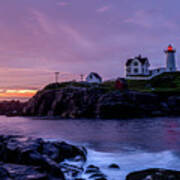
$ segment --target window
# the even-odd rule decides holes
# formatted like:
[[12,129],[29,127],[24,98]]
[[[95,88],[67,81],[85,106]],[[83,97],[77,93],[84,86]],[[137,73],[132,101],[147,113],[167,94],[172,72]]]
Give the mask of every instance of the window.
[[131,68],[127,68],[127,72],[130,73],[131,72]]
[[134,73],[138,73],[139,72],[137,68],[135,70],[134,68]]
[[134,62],[134,66],[138,66],[138,63],[136,62]]

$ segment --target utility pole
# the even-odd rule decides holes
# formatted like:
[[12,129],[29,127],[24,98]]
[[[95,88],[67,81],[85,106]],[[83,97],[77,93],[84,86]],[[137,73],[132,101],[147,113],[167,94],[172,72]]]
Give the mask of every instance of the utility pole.
[[81,74],[80,76],[82,83],[84,80],[84,74]]
[[59,72],[55,72],[55,82],[58,83]]

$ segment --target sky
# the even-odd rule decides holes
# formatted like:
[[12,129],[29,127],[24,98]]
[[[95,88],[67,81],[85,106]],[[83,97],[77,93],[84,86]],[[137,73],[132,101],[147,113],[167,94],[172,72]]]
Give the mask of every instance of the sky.
[[59,81],[80,80],[80,74],[86,75],[91,72],[97,72],[105,79],[112,79],[120,76],[124,76],[124,65],[127,59],[139,55],[148,57],[152,68],[165,66],[165,55],[163,51],[170,43],[177,49],[176,58],[178,67],[180,67],[180,20],[180,15],[179,10],[180,4],[179,0],[118,0],[12,0],[1,0],[0,7],[0,97],[21,97],[30,97],[37,91],[47,84],[54,81],[54,72],[60,72]]

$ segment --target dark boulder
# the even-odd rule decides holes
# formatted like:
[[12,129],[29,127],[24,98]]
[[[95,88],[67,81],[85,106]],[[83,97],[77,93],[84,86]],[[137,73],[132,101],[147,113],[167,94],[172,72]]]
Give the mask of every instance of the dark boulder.
[[0,179],[3,180],[10,180],[10,175],[8,171],[4,168],[3,168],[1,164],[0,169]]
[[92,173],[100,173],[100,168],[96,166],[92,165],[89,165],[86,169],[85,173],[87,174]]
[[11,164],[5,164],[1,166],[3,167],[1,168],[3,168],[8,172],[8,176],[14,180],[26,180],[24,179],[29,180],[50,180],[51,177],[53,180],[53,176],[48,175],[48,174],[41,169],[37,167],[23,165]]
[[[11,172],[14,172],[16,176],[23,177],[27,176],[23,179],[32,180],[49,180],[49,176],[51,180],[55,179],[64,180],[64,174],[61,169],[59,163],[67,159],[76,159],[76,157],[79,157],[79,161],[85,162],[86,158],[86,154],[83,148],[79,148],[75,146],[68,144],[64,142],[51,142],[43,141],[42,139],[26,138],[22,136],[5,136],[1,135],[0,138],[0,161],[5,164],[5,171],[0,163],[0,174],[7,176],[11,177],[14,174]],[[20,178],[16,180],[22,180]],[[24,175],[21,175],[21,171],[22,173]]]
[[110,163],[109,168],[116,169],[120,169],[119,165],[115,164],[111,164]]
[[88,174],[90,179],[94,179],[97,180],[95,179],[100,180],[106,180],[106,175],[101,172],[100,168],[94,165],[89,165],[86,169],[85,173]]
[[179,180],[180,178],[180,171],[169,170],[163,169],[146,169],[148,170],[144,170],[136,172],[130,173],[128,176],[127,174],[126,180]]
[[61,166],[61,169],[66,176],[71,177],[76,177],[81,174],[83,173],[84,169],[81,167],[79,167],[75,165],[65,163],[61,163],[60,168]]

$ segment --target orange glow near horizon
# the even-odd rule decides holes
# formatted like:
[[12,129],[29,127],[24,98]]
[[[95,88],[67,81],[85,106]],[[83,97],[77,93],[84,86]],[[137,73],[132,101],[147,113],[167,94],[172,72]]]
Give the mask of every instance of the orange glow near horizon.
[[30,98],[36,94],[37,90],[23,89],[10,89],[4,90],[0,89],[0,98],[12,98],[10,99],[17,98],[15,99],[20,98]]

